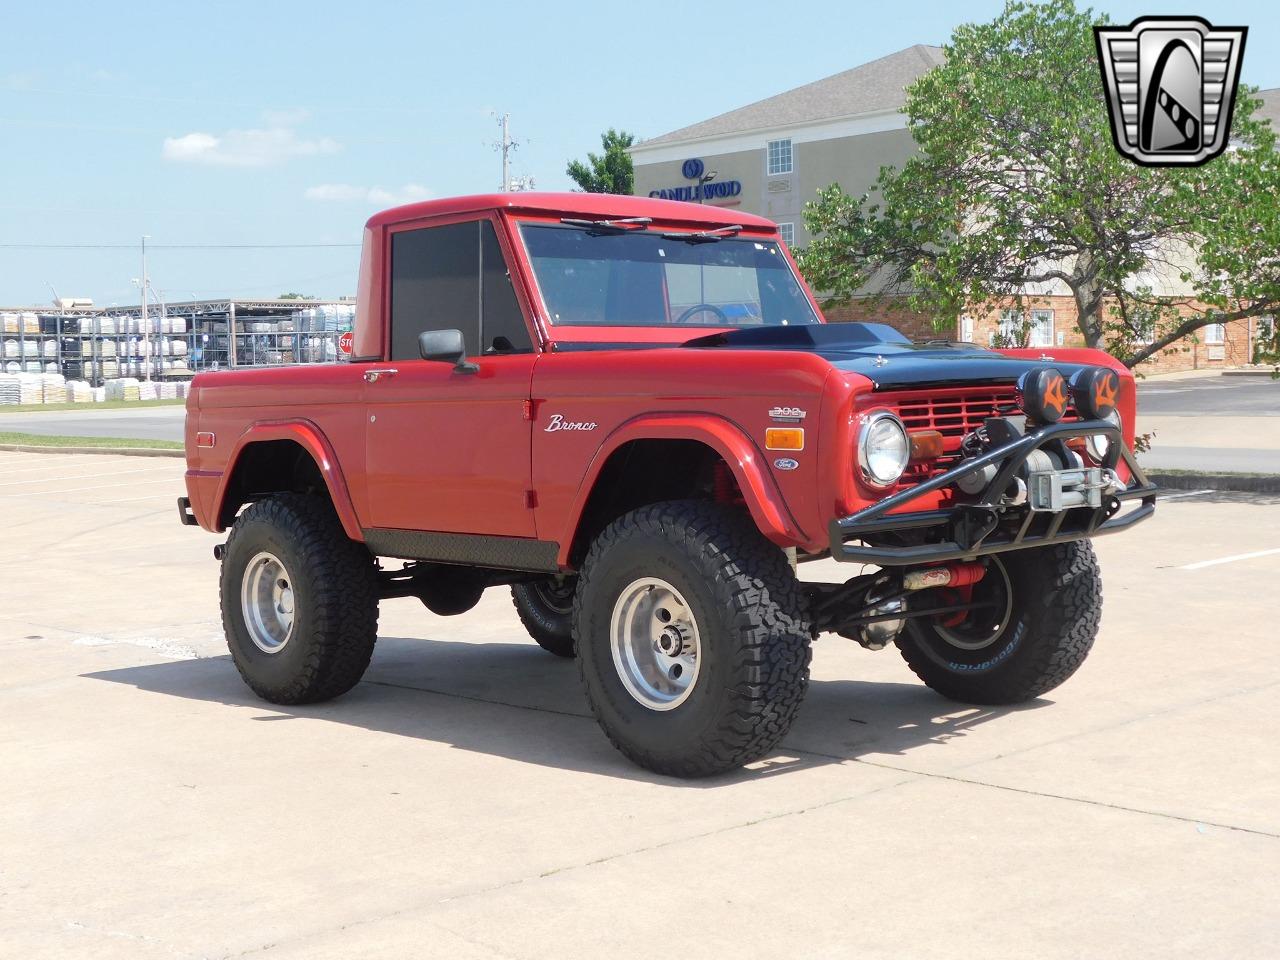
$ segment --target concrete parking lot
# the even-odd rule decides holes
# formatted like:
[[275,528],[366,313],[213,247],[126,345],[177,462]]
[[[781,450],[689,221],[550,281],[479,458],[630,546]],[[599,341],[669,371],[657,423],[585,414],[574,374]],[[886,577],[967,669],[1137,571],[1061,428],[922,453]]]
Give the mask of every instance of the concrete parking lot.
[[[366,680],[344,699],[316,707],[280,708],[255,700],[242,685],[222,646],[213,536],[176,522],[182,460],[0,453],[0,956],[101,958],[632,957],[640,955],[910,958],[1274,958],[1280,927],[1280,761],[1274,716],[1280,677],[1274,610],[1280,567],[1280,498],[1230,494],[1180,495],[1132,533],[1099,541],[1108,597],[1101,639],[1081,672],[1060,689],[1020,709],[974,709],[943,701],[918,683],[892,649],[874,655],[833,636],[816,644],[811,691],[798,725],[774,756],[734,776],[689,784],[646,774],[616,755],[587,713],[573,664],[547,656],[524,635],[504,591],[493,590],[469,616],[439,619],[408,598],[384,603],[378,648]],[[854,571],[820,563],[810,575],[845,578]]]

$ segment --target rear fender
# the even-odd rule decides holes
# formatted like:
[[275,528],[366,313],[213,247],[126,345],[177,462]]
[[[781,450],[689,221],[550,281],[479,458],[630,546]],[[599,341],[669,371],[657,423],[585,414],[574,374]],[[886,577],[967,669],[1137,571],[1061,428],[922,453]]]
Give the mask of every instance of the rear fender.
[[717,453],[731,470],[754,521],[764,535],[780,546],[795,546],[809,540],[794,519],[781,493],[769,473],[763,467],[763,454],[737,425],[722,417],[709,414],[656,414],[639,417],[622,424],[604,440],[592,460],[574,501],[570,516],[570,525],[560,540],[559,562],[564,568],[570,565],[570,551],[586,505],[602,470],[612,454],[629,441],[654,439],[687,440],[702,443]]
[[331,444],[316,424],[308,420],[299,419],[283,421],[270,421],[253,424],[238,440],[229,457],[227,467],[218,484],[209,515],[210,527],[219,533],[224,528],[219,521],[229,488],[242,455],[253,444],[269,441],[290,440],[300,445],[312,458],[325,482],[331,501],[348,537],[359,542],[364,539],[348,487]]

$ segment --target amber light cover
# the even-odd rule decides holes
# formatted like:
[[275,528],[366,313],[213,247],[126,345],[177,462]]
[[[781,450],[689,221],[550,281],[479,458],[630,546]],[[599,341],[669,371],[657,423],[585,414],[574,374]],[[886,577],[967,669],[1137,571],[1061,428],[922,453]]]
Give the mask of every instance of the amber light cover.
[[910,463],[918,463],[936,459],[942,456],[944,452],[944,439],[942,433],[938,431],[918,431],[909,433],[910,449]]
[[804,450],[804,428],[774,428],[766,428],[765,436],[766,450],[789,450],[793,451]]

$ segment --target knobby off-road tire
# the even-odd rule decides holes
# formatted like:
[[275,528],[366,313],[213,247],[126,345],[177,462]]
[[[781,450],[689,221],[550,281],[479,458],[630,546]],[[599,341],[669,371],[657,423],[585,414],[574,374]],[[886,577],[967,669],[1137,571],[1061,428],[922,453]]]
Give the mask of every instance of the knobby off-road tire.
[[[706,502],[679,501],[651,505],[624,515],[598,535],[583,563],[574,605],[574,629],[581,675],[589,704],[610,742],[632,761],[657,773],[683,777],[707,776],[730,770],[765,756],[787,734],[808,687],[811,635],[801,588],[781,549],[766,540],[742,511]],[[627,686],[638,684],[625,656],[616,659],[615,620],[631,626],[617,635],[630,638],[657,626],[683,636],[685,673],[670,684],[688,683],[681,694],[649,692],[647,704]],[[647,646],[640,641],[635,648],[642,660]],[[651,644],[655,652],[668,634]],[[686,653],[696,645],[696,658]]]
[[561,583],[552,578],[513,585],[511,589],[514,606],[522,623],[532,638],[545,650],[559,657],[570,658],[574,656],[574,643],[572,634],[573,602],[576,580],[567,580]]
[[320,498],[291,492],[256,501],[237,518],[228,539],[222,563],[220,589],[222,617],[230,651],[243,680],[259,697],[277,704],[303,704],[327,700],[345,693],[359,681],[369,664],[377,636],[378,592],[375,563],[365,546],[348,539],[330,503]]
[[[995,555],[984,579],[974,588],[974,598],[997,600],[997,609],[985,612],[988,619],[984,625],[975,611],[973,621],[949,629],[923,620],[911,620],[897,643],[905,660],[917,676],[941,695],[962,702],[993,705],[1018,703],[1038,696],[1064,683],[1084,662],[1096,637],[1101,619],[1102,583],[1096,556],[1089,541],[1085,540]],[[1001,598],[1008,585],[1012,588],[1006,600]],[[994,633],[987,626],[1000,626]]]

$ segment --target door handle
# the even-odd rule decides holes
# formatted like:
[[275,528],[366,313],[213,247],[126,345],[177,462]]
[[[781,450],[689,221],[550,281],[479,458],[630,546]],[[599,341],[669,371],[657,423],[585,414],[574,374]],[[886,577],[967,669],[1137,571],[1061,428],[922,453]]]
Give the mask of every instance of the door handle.
[[371,369],[364,372],[364,379],[371,384],[377,382],[380,378],[393,376],[399,372],[394,368],[384,368],[382,369]]

